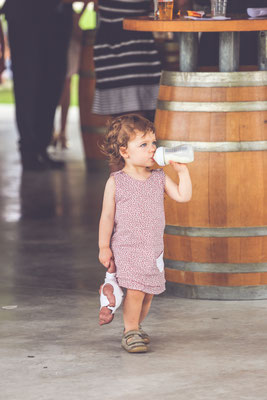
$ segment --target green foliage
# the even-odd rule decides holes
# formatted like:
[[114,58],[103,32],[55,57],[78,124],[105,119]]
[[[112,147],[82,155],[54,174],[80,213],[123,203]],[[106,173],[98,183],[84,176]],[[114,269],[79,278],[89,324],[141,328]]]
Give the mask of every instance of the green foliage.
[[13,92],[12,89],[8,88],[3,88],[3,90],[0,86],[0,104],[13,104],[14,102]]

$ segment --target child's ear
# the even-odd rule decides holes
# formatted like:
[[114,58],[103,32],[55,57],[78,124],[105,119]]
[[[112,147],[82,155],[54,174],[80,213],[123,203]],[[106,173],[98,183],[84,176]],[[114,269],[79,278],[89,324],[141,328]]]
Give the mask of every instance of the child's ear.
[[128,151],[126,147],[121,146],[119,149],[120,154],[123,158],[127,158],[128,156]]

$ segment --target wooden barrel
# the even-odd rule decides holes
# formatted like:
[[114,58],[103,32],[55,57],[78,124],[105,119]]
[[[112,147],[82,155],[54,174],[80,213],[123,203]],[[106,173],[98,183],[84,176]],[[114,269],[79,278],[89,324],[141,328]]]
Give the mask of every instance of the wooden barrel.
[[[267,298],[267,77],[267,71],[220,73],[181,73],[164,71],[162,76],[155,119],[159,145],[170,146],[185,143],[191,143],[195,150],[195,160],[189,167],[193,185],[193,197],[189,203],[177,203],[166,197],[165,203],[166,219],[165,242],[165,260],[167,287],[169,291],[181,297],[208,299],[238,300]],[[177,179],[169,165],[165,170],[173,179]]]
[[99,143],[100,143],[106,128],[106,123],[108,116],[93,114],[91,111],[95,88],[95,77],[93,57],[93,46],[95,38],[95,31],[91,30],[83,32],[82,46],[79,79],[79,96],[80,118],[82,137],[85,157],[88,169],[93,170],[98,170],[107,167],[104,157],[99,148]]

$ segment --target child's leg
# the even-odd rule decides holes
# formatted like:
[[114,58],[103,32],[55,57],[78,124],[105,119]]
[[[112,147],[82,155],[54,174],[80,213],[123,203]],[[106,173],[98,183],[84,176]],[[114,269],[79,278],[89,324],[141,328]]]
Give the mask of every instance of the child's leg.
[[143,301],[140,317],[139,322],[139,324],[141,324],[143,320],[144,320],[148,313],[149,312],[152,301],[154,295],[152,294],[148,294],[146,293],[144,298]]
[[142,292],[137,290],[127,289],[126,297],[125,298],[123,308],[123,314],[125,330],[125,333],[132,330],[138,330],[139,328],[139,323],[143,305],[143,301],[145,297],[145,293]]

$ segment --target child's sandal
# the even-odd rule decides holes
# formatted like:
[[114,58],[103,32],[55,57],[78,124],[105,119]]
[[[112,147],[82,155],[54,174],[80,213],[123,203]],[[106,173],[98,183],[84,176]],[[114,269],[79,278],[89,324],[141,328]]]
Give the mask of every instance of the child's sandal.
[[141,325],[139,325],[139,331],[141,334],[145,344],[149,344],[150,342],[150,338],[148,334],[142,329]]
[[148,349],[142,337],[142,335],[140,331],[134,330],[132,330],[127,332],[127,333],[123,335],[121,344],[122,346],[127,352],[132,353],[142,353],[147,352]]

